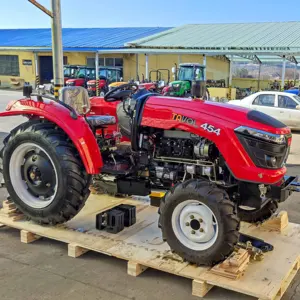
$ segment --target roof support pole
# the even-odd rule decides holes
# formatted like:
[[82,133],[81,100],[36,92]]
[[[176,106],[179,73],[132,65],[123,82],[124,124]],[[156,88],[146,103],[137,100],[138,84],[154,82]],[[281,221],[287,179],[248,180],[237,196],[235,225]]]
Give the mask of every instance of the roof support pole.
[[229,86],[233,85],[232,84],[233,67],[233,55],[231,55],[230,59],[229,74]]
[[39,72],[39,64],[38,53],[35,52],[34,54],[35,68],[35,89],[37,89],[37,87],[38,87],[40,83]]
[[233,67],[233,57],[235,56],[231,55],[230,59],[229,72],[229,84],[228,99],[231,100],[232,87],[232,83]]
[[205,67],[204,70],[204,75],[203,73],[204,77],[204,81],[206,81],[207,77],[206,74],[207,73],[206,70],[207,63],[206,56],[204,53],[203,58],[203,66]]
[[297,63],[295,63],[294,70],[294,86],[296,86],[297,72]]
[[148,81],[149,73],[149,58],[148,54],[145,54],[145,74],[146,72],[145,76],[145,80],[146,78]]
[[63,87],[64,85],[63,59],[62,31],[61,10],[61,4],[60,0],[52,0],[52,12],[53,16],[52,21],[52,48],[53,60],[54,82],[54,95],[58,100],[59,94],[59,89]]
[[283,58],[282,71],[281,89],[282,90],[284,90],[285,80],[286,64],[286,58],[284,54]]
[[259,66],[258,81],[258,86],[257,87],[258,91],[260,91],[260,87],[261,73],[261,69],[262,65],[260,62]]
[[95,75],[96,79],[96,96],[99,96],[99,54],[100,53],[96,52],[95,57],[95,67],[96,77]]
[[182,64],[181,63],[181,59],[182,61],[181,56],[179,53],[178,58],[178,65]]
[[136,80],[139,81],[139,54],[137,54],[135,55],[136,59]]

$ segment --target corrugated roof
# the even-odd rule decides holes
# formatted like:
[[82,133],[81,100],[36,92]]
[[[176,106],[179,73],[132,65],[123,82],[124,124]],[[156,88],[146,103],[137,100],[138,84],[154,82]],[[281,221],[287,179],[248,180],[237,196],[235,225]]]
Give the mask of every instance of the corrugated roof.
[[[132,40],[143,38],[155,34],[168,30],[170,27],[126,27],[124,28],[64,28],[62,31],[64,48],[93,48],[97,49],[110,48],[120,48],[124,47],[124,44]],[[50,48],[52,43],[51,38],[51,29],[0,29],[0,47],[46,47]]]
[[197,49],[238,49],[259,50],[259,48],[282,48],[282,50],[289,48],[296,48],[300,49],[300,22],[272,22],[270,23],[247,23],[225,24],[202,24],[186,25],[171,29],[167,31],[148,37],[136,40],[127,44],[133,46],[147,48],[174,48]]

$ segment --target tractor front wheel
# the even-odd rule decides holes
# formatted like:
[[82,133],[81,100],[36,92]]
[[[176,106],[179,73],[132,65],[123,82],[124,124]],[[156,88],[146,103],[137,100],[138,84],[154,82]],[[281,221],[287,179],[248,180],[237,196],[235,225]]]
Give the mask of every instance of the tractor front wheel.
[[83,206],[89,195],[90,176],[87,174],[78,154],[77,150],[64,132],[54,124],[49,122],[30,121],[21,125],[11,132],[4,142],[4,149],[1,151],[3,160],[3,175],[8,192],[19,210],[32,220],[44,224],[56,224],[66,222],[77,214]]
[[161,203],[159,211],[160,217],[159,222],[164,240],[169,244],[170,248],[184,259],[198,265],[212,265],[223,260],[233,252],[235,245],[238,241],[239,220],[235,213],[235,207],[233,202],[229,200],[227,193],[209,182],[201,180],[190,180],[177,185],[167,193]]

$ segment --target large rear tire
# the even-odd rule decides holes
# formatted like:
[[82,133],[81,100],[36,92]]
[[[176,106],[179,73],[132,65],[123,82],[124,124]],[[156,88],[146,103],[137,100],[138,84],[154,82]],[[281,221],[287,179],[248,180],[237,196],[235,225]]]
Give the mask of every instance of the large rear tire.
[[232,253],[239,236],[238,232],[240,223],[235,213],[234,203],[230,201],[226,192],[220,189],[210,182],[199,180],[189,180],[176,186],[166,194],[160,205],[159,214],[160,214],[159,225],[161,228],[163,237],[167,242],[172,250],[184,259],[198,265],[213,265],[223,260]]
[[3,160],[3,174],[6,186],[12,200],[16,205],[18,209],[31,219],[42,224],[53,224],[64,223],[76,215],[84,205],[90,193],[89,188],[91,180],[91,176],[87,174],[76,148],[65,133],[58,127],[54,124],[46,121],[29,121],[21,125],[11,132],[4,142],[4,148],[1,152]]

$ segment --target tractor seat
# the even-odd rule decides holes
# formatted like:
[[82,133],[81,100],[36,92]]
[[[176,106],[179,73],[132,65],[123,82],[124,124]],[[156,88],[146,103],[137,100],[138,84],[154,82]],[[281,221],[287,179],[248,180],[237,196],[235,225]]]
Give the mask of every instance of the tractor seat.
[[99,116],[87,116],[86,119],[90,126],[91,126],[94,128],[101,127],[107,125],[112,125],[116,124],[116,118],[113,116],[105,115],[101,115]]

